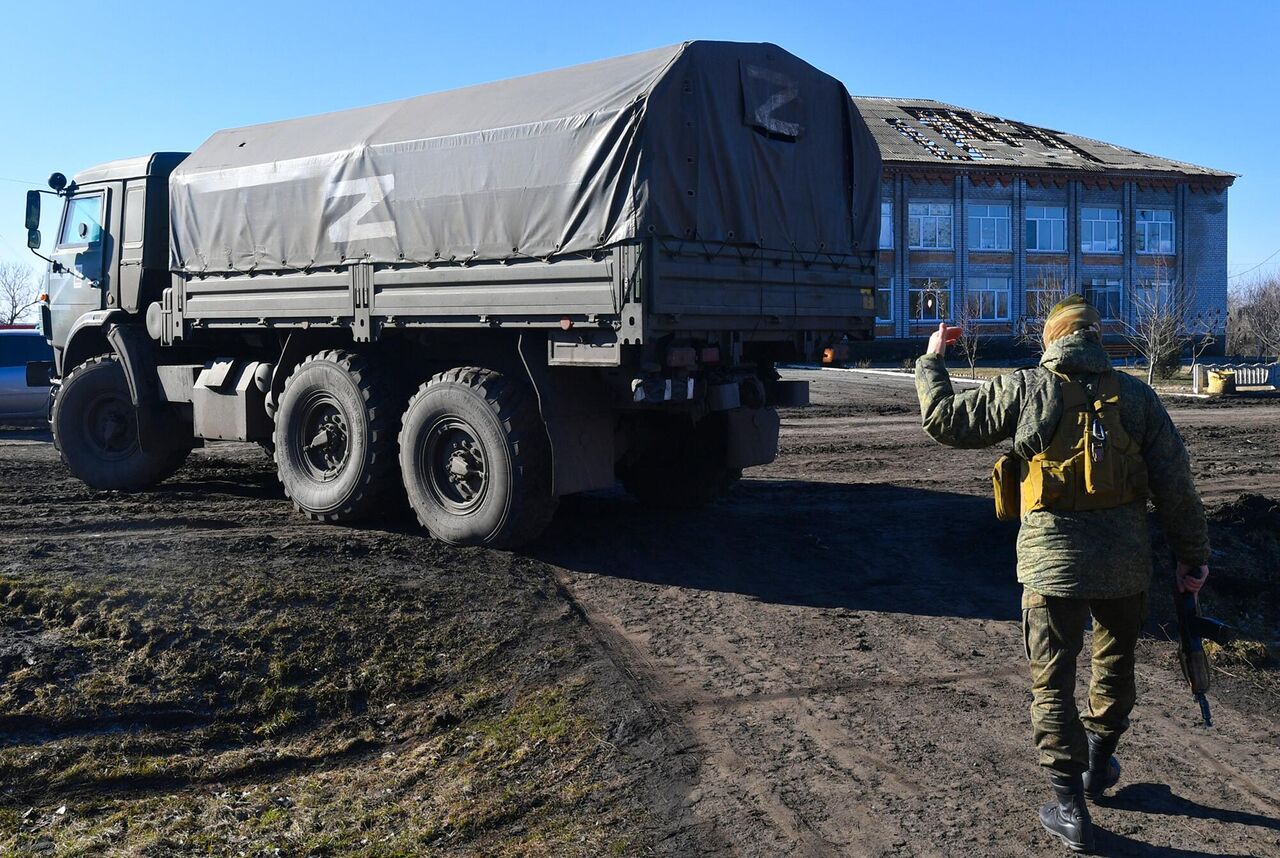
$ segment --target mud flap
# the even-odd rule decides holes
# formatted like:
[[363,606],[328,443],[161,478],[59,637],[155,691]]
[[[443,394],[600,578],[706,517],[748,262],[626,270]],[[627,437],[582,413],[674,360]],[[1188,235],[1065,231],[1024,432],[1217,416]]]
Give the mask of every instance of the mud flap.
[[615,483],[615,451],[614,444],[615,418],[609,404],[610,399],[599,378],[591,368],[552,368],[547,366],[547,340],[542,337],[521,335],[517,347],[530,381],[534,389],[552,453],[553,493],[558,496],[596,489],[611,488]]
[[758,408],[740,408],[724,412],[727,421],[726,464],[729,468],[736,469],[771,463],[777,458],[780,420],[776,410],[770,407]]
[[138,423],[138,445],[144,451],[162,450],[171,448],[173,441],[161,419],[161,404],[158,393],[158,377],[150,341],[141,329],[116,323],[107,323],[105,335],[123,368],[131,399],[136,411]]

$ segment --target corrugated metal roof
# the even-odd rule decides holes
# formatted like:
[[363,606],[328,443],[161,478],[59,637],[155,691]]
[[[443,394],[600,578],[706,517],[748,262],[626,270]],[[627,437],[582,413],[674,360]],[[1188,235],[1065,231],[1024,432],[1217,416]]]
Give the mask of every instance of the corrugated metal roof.
[[1045,128],[933,100],[856,96],[852,97],[880,147],[883,162],[894,163],[1030,169],[1034,170],[1055,169],[1104,173],[1117,172],[1163,173],[1232,180],[1235,174],[1139,152],[1129,148]]

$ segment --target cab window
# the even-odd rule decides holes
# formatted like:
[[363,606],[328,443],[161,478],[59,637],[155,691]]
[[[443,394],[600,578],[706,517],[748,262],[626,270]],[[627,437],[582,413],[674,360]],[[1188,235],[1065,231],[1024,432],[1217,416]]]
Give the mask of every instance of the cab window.
[[74,197],[68,200],[59,246],[84,245],[97,243],[101,239],[103,198],[102,193]]
[[128,189],[125,196],[123,242],[127,245],[135,245],[143,241],[145,195],[145,185],[136,185]]

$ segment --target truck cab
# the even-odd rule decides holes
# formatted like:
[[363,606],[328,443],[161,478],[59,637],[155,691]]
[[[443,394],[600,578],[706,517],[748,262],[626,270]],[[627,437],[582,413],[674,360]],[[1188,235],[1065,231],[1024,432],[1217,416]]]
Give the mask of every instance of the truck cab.
[[46,290],[47,300],[42,309],[43,330],[55,352],[55,374],[60,376],[80,362],[78,358],[84,348],[73,342],[81,332],[91,338],[101,339],[100,326],[83,323],[115,309],[131,315],[142,315],[168,284],[168,178],[173,169],[186,157],[186,153],[163,152],[109,162],[80,172],[58,194],[65,199],[50,253]]

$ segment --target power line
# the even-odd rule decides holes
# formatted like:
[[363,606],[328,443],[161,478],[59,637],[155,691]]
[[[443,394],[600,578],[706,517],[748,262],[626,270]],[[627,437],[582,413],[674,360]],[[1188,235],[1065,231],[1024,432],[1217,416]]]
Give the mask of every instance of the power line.
[[0,233],[0,242],[2,242],[10,248],[14,250],[18,258],[21,259],[24,255],[22,252],[17,250],[17,246],[11,242],[3,233]]
[[1236,274],[1228,276],[1228,279],[1234,279],[1249,273],[1260,268],[1274,257],[1280,254],[1280,248],[1278,248],[1262,261],[1250,268]]
[[9,177],[0,176],[0,181],[2,181],[31,186],[39,186],[41,182],[20,179]]

